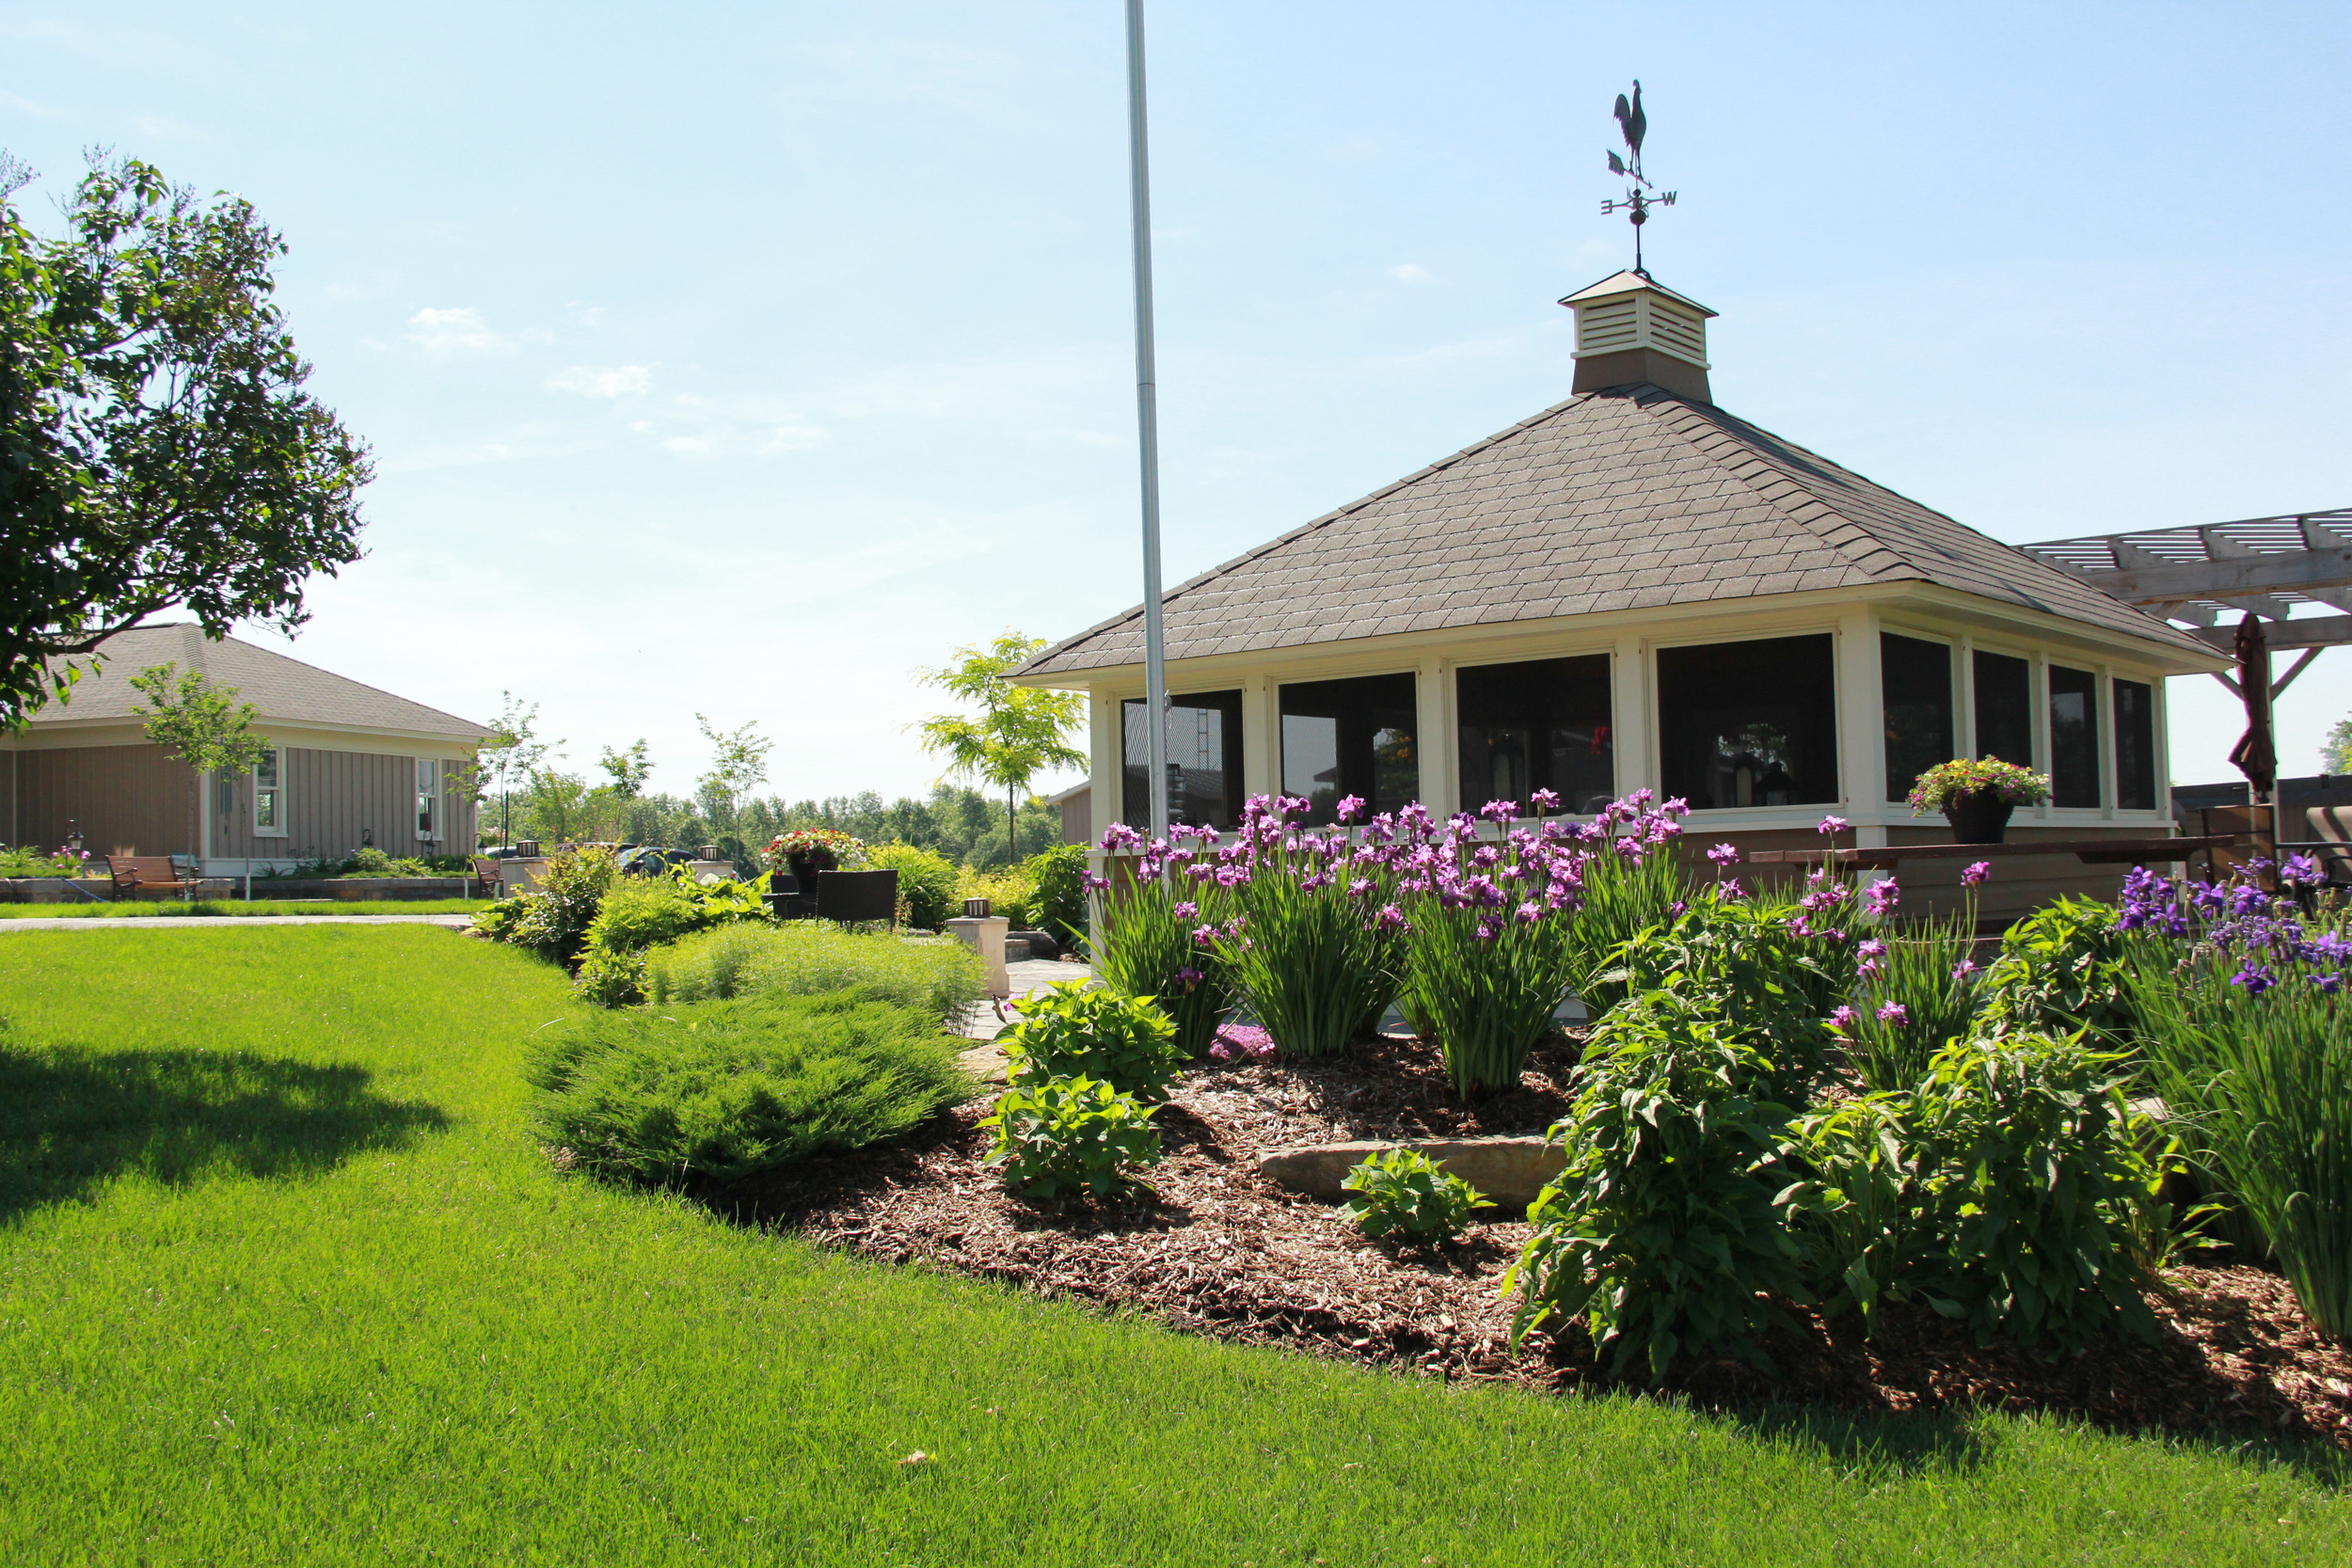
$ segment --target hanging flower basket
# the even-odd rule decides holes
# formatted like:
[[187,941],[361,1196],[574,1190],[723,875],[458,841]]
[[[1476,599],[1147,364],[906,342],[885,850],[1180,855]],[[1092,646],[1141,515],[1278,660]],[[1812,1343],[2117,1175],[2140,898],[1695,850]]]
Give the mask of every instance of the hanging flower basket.
[[2004,843],[2006,826],[2016,806],[2048,800],[2050,793],[2047,777],[1989,756],[1981,759],[1954,759],[1920,773],[1908,798],[1915,816],[1939,810],[1950,824],[1955,843],[1965,845]]

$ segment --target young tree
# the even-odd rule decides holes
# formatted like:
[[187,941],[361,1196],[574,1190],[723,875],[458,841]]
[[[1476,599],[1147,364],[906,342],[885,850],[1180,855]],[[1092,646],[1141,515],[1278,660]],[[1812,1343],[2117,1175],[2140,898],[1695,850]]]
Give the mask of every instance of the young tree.
[[498,791],[501,803],[501,844],[511,847],[511,808],[514,793],[534,776],[551,747],[560,748],[563,741],[541,742],[534,736],[537,704],[525,705],[511,692],[501,691],[502,706],[491,737],[477,748],[476,777]]
[[2323,772],[2329,775],[2352,774],[2352,716],[2338,721],[2327,734],[2322,743],[2321,767]]
[[641,737],[627,749],[619,751],[607,747],[601,749],[598,765],[611,778],[610,789],[622,800],[634,800],[642,794],[651,773],[647,741]]
[[756,722],[748,722],[732,732],[720,731],[701,713],[694,714],[703,736],[715,748],[711,767],[697,779],[698,796],[715,817],[723,814],[724,825],[732,828],[741,797],[767,780],[766,756],[774,743],[758,735]]
[[941,669],[917,673],[922,680],[980,708],[979,716],[942,715],[924,721],[920,727],[926,750],[947,756],[949,774],[976,778],[1007,790],[1009,850],[1012,863],[1020,863],[1017,834],[1018,796],[1041,770],[1087,766],[1088,756],[1067,742],[1085,719],[1078,693],[1013,687],[1004,676],[1049,644],[1008,631],[989,645],[969,645],[957,650],[957,661]]
[[550,768],[534,771],[530,778],[525,798],[526,818],[535,834],[558,844],[573,837],[589,807],[591,791],[584,779],[577,774],[564,773]]
[[200,198],[138,160],[94,161],[64,207],[62,237],[36,237],[9,199],[27,176],[22,166],[0,158],[0,727],[16,727],[82,673],[75,662],[114,634],[172,606],[184,607],[215,640],[248,619],[291,632],[304,622],[302,583],[359,558],[358,492],[372,475],[367,451],[303,385],[309,375],[274,301],[270,262],[287,247],[241,198]]
[[250,726],[258,709],[251,704],[238,704],[238,688],[214,685],[200,671],[179,673],[175,661],[144,669],[131,677],[131,686],[149,700],[131,710],[143,719],[143,734],[194,771],[190,818],[190,853],[200,855],[202,798],[207,775],[215,771],[250,772],[273,744]]

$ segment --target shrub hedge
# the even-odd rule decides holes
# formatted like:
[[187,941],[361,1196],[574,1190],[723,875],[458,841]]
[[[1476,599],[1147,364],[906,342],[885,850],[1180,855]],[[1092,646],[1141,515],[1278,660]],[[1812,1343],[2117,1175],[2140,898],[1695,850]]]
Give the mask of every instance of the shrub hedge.
[[645,994],[657,1006],[776,994],[818,994],[842,990],[919,1010],[937,1026],[985,996],[985,976],[977,956],[952,940],[913,941],[883,933],[851,933],[808,922],[774,927],[744,923],[690,936],[646,954]]

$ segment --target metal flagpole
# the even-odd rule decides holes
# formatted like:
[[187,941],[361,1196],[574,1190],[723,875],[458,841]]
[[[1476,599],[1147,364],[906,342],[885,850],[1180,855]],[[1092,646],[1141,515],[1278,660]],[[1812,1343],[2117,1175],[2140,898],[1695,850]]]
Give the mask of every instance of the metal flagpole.
[[1163,638],[1156,401],[1142,0],[1126,0],[1131,141],[1131,184],[1136,312],[1136,347],[1143,547],[1149,822],[1148,837],[1165,838],[1170,818],[1167,757],[1167,696]]

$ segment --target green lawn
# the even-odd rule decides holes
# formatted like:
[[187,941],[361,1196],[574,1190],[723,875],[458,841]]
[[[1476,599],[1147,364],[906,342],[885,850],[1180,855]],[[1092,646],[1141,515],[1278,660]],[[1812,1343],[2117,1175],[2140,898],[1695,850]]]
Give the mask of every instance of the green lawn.
[[463,898],[353,900],[306,899],[273,899],[258,896],[249,902],[240,898],[184,901],[160,898],[120,903],[0,904],[0,918],[178,918],[241,917],[293,914],[357,915],[473,913],[487,906],[487,900]]
[[515,1059],[524,1035],[570,1007],[561,975],[519,954],[430,928],[308,927],[151,935],[132,944],[32,930],[0,947],[0,1563],[1041,1564],[1506,1564],[2341,1563],[2352,1553],[2352,1507],[2304,1468],[2205,1446],[2124,1439],[2010,1417],[1869,1425],[1702,1417],[1660,1403],[1445,1389],[1267,1351],[1243,1351],[930,1274],[863,1264],[735,1227],[685,1202],[557,1177],[521,1136]]

